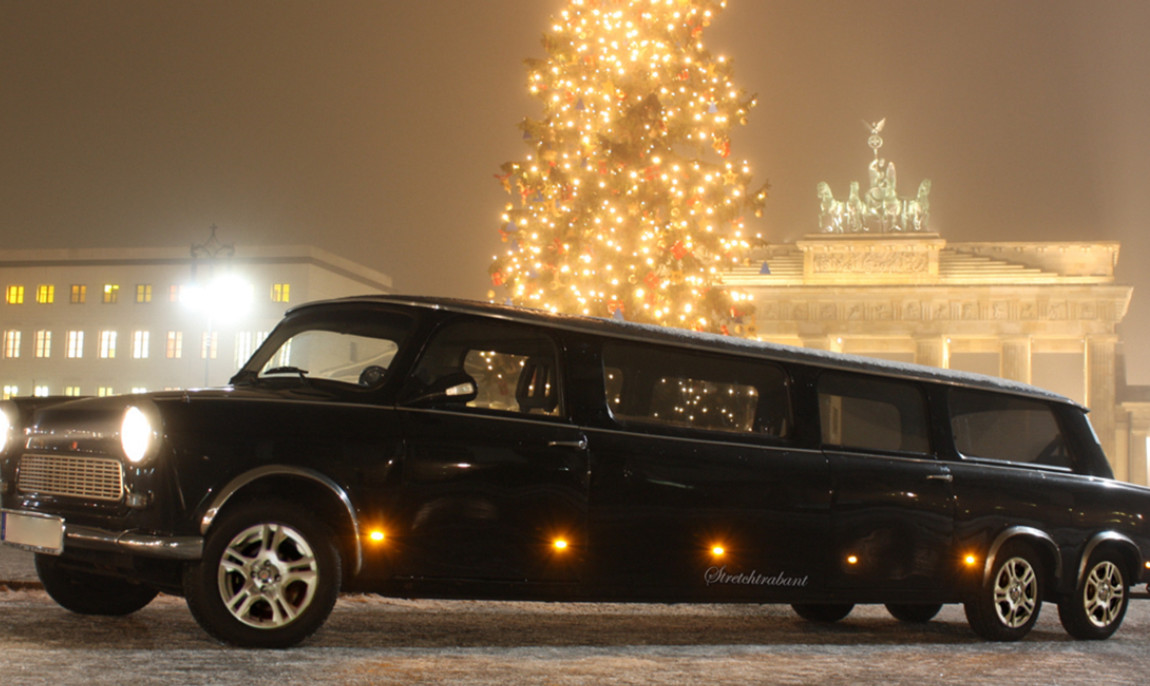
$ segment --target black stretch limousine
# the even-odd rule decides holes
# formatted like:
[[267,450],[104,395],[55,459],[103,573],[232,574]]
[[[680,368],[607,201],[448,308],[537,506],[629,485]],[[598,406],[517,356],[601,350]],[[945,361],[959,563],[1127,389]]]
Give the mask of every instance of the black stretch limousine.
[[996,379],[597,319],[570,317],[478,303],[410,297],[370,296],[308,304],[293,309],[225,388],[83,399],[24,399],[3,404],[0,491],[3,542],[34,551],[38,576],[57,603],[78,613],[121,615],[144,607],[160,591],[182,594],[201,627],[222,641],[244,646],[282,647],[297,644],[322,626],[342,590],[417,597],[692,602],[790,603],[804,619],[835,622],[857,603],[882,603],[900,621],[928,622],[945,603],[963,603],[972,629],[989,640],[1018,640],[1029,632],[1044,601],[1056,603],[1065,630],[1078,639],[1105,639],[1120,627],[1134,585],[1150,581],[1150,490],[1116,481],[1081,406],[1049,392]]

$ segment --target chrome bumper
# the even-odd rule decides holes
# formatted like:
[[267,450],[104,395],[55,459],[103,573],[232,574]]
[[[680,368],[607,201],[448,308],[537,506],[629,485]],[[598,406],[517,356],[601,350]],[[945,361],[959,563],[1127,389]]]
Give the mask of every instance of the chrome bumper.
[[92,527],[65,524],[65,550],[72,546],[86,549],[126,553],[150,557],[180,560],[198,560],[202,558],[203,544],[203,536],[160,536],[121,531],[113,531]]

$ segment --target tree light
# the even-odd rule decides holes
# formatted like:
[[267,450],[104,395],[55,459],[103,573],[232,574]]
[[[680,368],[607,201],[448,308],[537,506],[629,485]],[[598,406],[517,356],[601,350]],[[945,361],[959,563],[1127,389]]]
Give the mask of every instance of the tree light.
[[509,247],[489,268],[494,286],[505,288],[512,301],[556,311],[579,312],[724,332],[747,316],[750,307],[722,285],[722,273],[743,260],[749,245],[739,238],[746,212],[760,213],[766,190],[748,192],[750,165],[730,163],[730,126],[743,121],[754,100],[732,85],[730,61],[714,58],[698,39],[724,0],[687,0],[626,4],[606,10],[598,4],[573,0],[559,14],[545,40],[547,59],[536,62],[528,74],[528,89],[544,107],[542,119],[527,119],[520,125],[529,152],[524,163],[507,162],[496,176],[513,199],[502,216],[501,238]]

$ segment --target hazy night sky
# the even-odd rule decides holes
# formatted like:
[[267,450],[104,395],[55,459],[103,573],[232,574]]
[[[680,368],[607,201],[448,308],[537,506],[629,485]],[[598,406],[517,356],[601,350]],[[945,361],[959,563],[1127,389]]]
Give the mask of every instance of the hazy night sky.
[[[494,176],[500,164],[527,154],[516,123],[542,110],[526,93],[524,58],[546,56],[538,41],[564,0],[293,1],[0,0],[0,248],[178,246],[201,242],[216,223],[223,241],[244,244],[310,243],[391,274],[400,292],[484,298],[490,286],[485,269],[500,249],[498,216],[508,198]],[[883,155],[897,164],[900,195],[911,195],[922,178],[932,178],[932,227],[948,240],[1121,240],[1119,280],[1137,288],[1123,331],[1133,383],[1150,383],[1150,268],[1146,219],[1150,214],[1150,1],[1130,0],[732,0],[702,37],[711,52],[734,59],[736,83],[760,98],[747,126],[735,131],[732,158],[750,160],[756,180],[772,183],[765,216],[751,227],[773,241],[792,240],[817,228],[816,182],[826,180],[839,197],[855,179],[864,185],[870,156],[861,120],[887,119]]]

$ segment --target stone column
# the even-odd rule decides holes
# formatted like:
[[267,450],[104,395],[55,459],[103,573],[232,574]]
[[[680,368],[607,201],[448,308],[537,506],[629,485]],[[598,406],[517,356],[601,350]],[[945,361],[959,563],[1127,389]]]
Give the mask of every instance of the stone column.
[[1031,339],[1027,337],[1019,337],[1002,340],[1000,360],[1000,377],[1025,383],[1032,383],[1032,352]]
[[943,336],[915,338],[915,363],[944,369],[948,369],[950,365],[949,350],[949,340]]
[[1130,482],[1144,486],[1150,484],[1150,468],[1148,468],[1148,448],[1147,443],[1149,435],[1144,431],[1132,431],[1129,449],[1129,458],[1128,477]]
[[1150,485],[1150,455],[1148,455],[1150,435],[1150,402],[1143,401],[1129,402],[1123,403],[1122,408],[1128,418],[1127,422],[1129,435],[1128,440],[1128,481],[1140,485]]
[[1113,334],[1087,336],[1086,340],[1085,369],[1086,403],[1090,410],[1090,419],[1105,452],[1110,459],[1116,478],[1126,480],[1129,476],[1127,463],[1116,464],[1117,454],[1115,449],[1116,429],[1116,352],[1117,336]]

